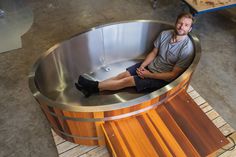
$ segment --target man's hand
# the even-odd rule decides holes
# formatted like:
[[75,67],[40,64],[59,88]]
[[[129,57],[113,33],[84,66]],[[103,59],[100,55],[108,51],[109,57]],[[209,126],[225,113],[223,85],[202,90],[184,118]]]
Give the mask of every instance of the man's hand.
[[151,78],[152,74],[151,72],[146,69],[142,67],[138,67],[140,68],[137,68],[136,72],[140,78],[144,79],[145,78]]

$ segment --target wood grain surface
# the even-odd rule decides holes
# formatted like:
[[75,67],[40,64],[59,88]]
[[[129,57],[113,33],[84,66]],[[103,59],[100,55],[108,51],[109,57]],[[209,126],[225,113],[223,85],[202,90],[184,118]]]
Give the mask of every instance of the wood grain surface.
[[168,102],[160,105],[154,110],[152,110],[147,113],[131,118],[108,122],[104,123],[104,129],[111,144],[113,152],[117,157],[130,156],[150,156],[154,157],[159,156],[177,156],[181,157],[188,156],[206,156],[210,155],[222,147],[228,144],[229,142],[220,131],[185,91],[184,90]]

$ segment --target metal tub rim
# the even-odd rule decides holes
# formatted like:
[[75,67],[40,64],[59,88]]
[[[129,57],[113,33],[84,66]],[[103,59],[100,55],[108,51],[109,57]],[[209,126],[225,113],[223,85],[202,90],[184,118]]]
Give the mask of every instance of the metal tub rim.
[[[68,111],[81,112],[93,112],[110,111],[129,107],[134,106],[162,95],[163,94],[169,91],[175,87],[180,83],[187,77],[191,75],[196,67],[200,59],[201,53],[201,48],[199,39],[192,33],[190,33],[190,37],[194,45],[194,49],[195,55],[194,59],[189,67],[176,79],[160,89],[157,90],[135,99],[127,101],[128,102],[121,102],[113,104],[96,106],[79,106],[71,105],[60,103],[49,98],[41,93],[38,89],[36,85],[34,80],[35,78],[35,73],[41,61],[51,53],[57,48],[59,47],[62,42],[56,44],[50,48],[39,57],[33,66],[32,70],[28,76],[29,80],[28,79],[29,87],[30,89],[32,94],[36,100],[44,100],[42,101],[49,103],[46,105],[53,107]],[[144,23],[158,23],[170,25],[172,24],[165,22],[157,20],[129,20],[127,21],[123,21],[110,23],[97,26],[72,36],[68,39],[63,41],[64,42],[69,40],[72,38],[85,33],[91,31],[104,27],[118,24],[139,22]]]

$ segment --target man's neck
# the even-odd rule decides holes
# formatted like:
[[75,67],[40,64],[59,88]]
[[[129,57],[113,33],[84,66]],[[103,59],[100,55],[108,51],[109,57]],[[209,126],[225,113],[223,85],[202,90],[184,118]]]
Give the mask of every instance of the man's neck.
[[186,38],[187,36],[188,35],[179,36],[181,35],[176,35],[176,33],[173,33],[171,40],[171,43],[175,43],[180,41]]

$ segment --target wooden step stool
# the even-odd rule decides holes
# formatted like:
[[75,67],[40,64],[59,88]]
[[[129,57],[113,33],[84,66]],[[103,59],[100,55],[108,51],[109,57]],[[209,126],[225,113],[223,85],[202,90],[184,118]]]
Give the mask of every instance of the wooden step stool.
[[213,156],[216,151],[229,143],[229,142],[220,131],[184,90],[182,92],[169,101],[158,106],[155,110],[151,110],[141,115],[115,121],[111,121],[104,123],[102,127],[106,137],[107,142],[107,146],[111,154],[116,157],[129,157],[133,156],[138,157],[164,157],[177,156],[181,157]]

